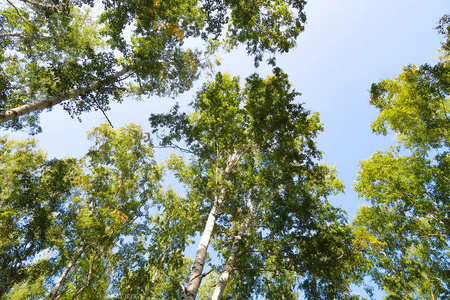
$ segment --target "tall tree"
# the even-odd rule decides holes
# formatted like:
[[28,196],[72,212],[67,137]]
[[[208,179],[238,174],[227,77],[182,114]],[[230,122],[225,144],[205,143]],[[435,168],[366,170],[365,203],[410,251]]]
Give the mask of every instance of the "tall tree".
[[[98,5],[104,10],[97,19],[87,7],[97,3],[93,0],[45,0],[41,1],[21,0],[8,0],[0,5],[0,18],[2,25],[0,36],[0,123],[3,127],[19,129],[29,125],[31,132],[39,132],[38,113],[61,102],[73,117],[92,109],[106,111],[111,100],[122,102],[124,96],[174,95],[189,89],[201,70],[208,64],[204,59],[216,49],[218,44],[225,43],[229,49],[243,43],[249,54],[254,55],[256,63],[262,61],[264,53],[288,52],[295,44],[295,39],[303,29],[305,18],[303,11],[305,0],[282,1],[278,0],[268,0],[252,2],[211,0],[203,1],[192,0],[174,1],[142,0],[107,0]],[[190,38],[203,39],[205,47],[196,49],[187,48],[182,45]]]
[[47,260],[40,260],[30,266],[28,262],[42,252],[52,243],[53,226],[55,219],[53,215],[59,211],[65,200],[70,195],[71,185],[74,175],[75,163],[74,159],[48,160],[43,152],[35,150],[36,140],[31,140],[19,142],[9,141],[4,136],[0,140],[0,200],[0,297],[4,296],[13,285],[22,281],[35,279],[39,277],[41,271],[50,268]]
[[[177,291],[179,277],[186,265],[183,254],[178,251],[161,253],[156,243],[161,235],[165,234],[164,227],[153,214],[154,205],[168,200],[175,206],[180,200],[172,191],[162,192],[160,185],[161,173],[153,158],[153,148],[146,143],[142,129],[134,124],[115,130],[104,124],[91,131],[90,136],[94,144],[83,159],[47,160],[45,154],[35,149],[36,143],[32,141],[16,142],[1,138],[0,159],[2,166],[0,173],[0,224],[1,228],[0,245],[1,268],[0,291],[2,297],[12,298],[24,294],[19,291],[26,289],[30,292],[25,297],[40,299],[46,297],[50,299],[63,298],[74,299],[87,294],[89,299],[103,299],[117,295],[129,296],[128,285],[137,282],[142,283],[140,296],[157,295],[163,291],[170,295],[170,289]],[[168,264],[173,273],[165,274]],[[175,286],[170,286],[170,281],[175,282]],[[146,273],[139,272],[147,267]]]
[[446,15],[441,21],[438,30],[446,35],[446,41],[442,46],[443,55],[437,65],[408,66],[395,80],[388,79],[372,85],[370,102],[381,111],[372,128],[377,133],[385,134],[391,131],[396,133],[400,145],[387,151],[378,151],[365,161],[361,162],[355,189],[374,205],[370,207],[363,207],[358,211],[355,223],[360,236],[361,246],[366,256],[372,263],[370,274],[375,282],[388,294],[388,299],[442,299],[450,297],[450,263],[450,214],[450,158],[449,154],[450,140],[450,85],[448,80],[450,72],[449,55],[450,19]]
[[[350,229],[345,223],[342,213],[326,201],[327,196],[342,189],[342,184],[336,178],[333,169],[317,163],[321,155],[313,140],[322,129],[317,113],[312,115],[293,99],[299,94],[292,90],[286,74],[276,67],[273,75],[264,80],[257,75],[250,76],[244,89],[240,89],[239,78],[233,78],[226,74],[217,74],[214,82],[205,84],[192,105],[195,109],[192,114],[178,113],[176,108],[166,115],[153,115],[150,120],[155,129],[154,133],[160,134],[162,145],[181,148],[193,155],[191,163],[185,164],[180,157],[172,157],[168,164],[188,187],[189,203],[200,212],[197,224],[191,229],[191,236],[200,231],[201,237],[188,284],[183,289],[183,299],[195,299],[202,280],[209,272],[203,272],[210,243],[223,260],[223,268],[212,299],[221,299],[225,296],[240,299],[250,299],[257,295],[271,297],[282,290],[289,299],[294,298],[296,285],[302,288],[310,299],[329,299],[333,297],[348,297],[347,288],[353,271],[348,263],[348,258],[354,254]],[[200,229],[198,223],[205,224]],[[176,141],[185,143],[184,147]]]

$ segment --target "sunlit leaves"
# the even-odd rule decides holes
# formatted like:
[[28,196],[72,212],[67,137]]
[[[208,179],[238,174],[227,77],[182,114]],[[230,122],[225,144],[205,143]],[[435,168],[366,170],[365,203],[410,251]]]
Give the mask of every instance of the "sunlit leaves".
[[[449,297],[448,272],[450,225],[448,212],[450,208],[449,154],[450,95],[448,53],[448,41],[443,43],[444,54],[436,65],[408,66],[394,79],[387,79],[372,85],[370,102],[380,110],[380,115],[372,125],[372,129],[377,133],[385,134],[392,132],[397,134],[399,145],[387,151],[377,151],[368,159],[361,162],[355,187],[361,197],[365,197],[374,207],[361,207],[354,222],[357,236],[356,243],[368,260],[368,274],[388,295],[389,299],[443,298]],[[444,16],[438,29],[448,40],[448,17]]]
[[[216,51],[219,46],[246,44],[248,53],[255,56],[255,63],[261,62],[265,53],[287,52],[295,46],[297,36],[302,31],[305,20],[303,10],[304,0],[289,1],[271,0],[251,2],[217,0],[200,2],[196,0],[170,1],[136,0],[103,1],[101,6],[93,1],[9,1],[0,7],[0,17],[4,25],[0,34],[0,43],[3,47],[0,54],[0,78],[1,114],[9,110],[42,100],[49,101],[47,107],[39,107],[38,111],[66,100],[64,108],[74,117],[92,109],[105,111],[109,109],[110,101],[122,102],[124,96],[176,95],[190,89],[202,70],[211,66],[208,57]],[[27,116],[7,122],[4,126],[15,129],[30,128],[32,133],[39,132],[38,113],[26,112]],[[190,39],[195,39],[196,47],[187,49],[183,43]],[[86,4],[94,8],[88,10]]]
[[[345,224],[342,212],[326,202],[326,197],[343,189],[342,183],[336,178],[335,169],[317,163],[321,153],[316,148],[314,139],[322,128],[317,114],[312,115],[300,104],[295,102],[298,93],[293,90],[286,74],[276,68],[273,76],[263,79],[255,74],[247,78],[245,88],[240,88],[239,78],[224,74],[216,74],[215,81],[204,84],[192,105],[195,111],[189,115],[177,112],[177,107],[170,114],[152,115],[150,120],[156,134],[160,135],[163,145],[177,147],[193,154],[190,164],[185,164],[177,157],[172,157],[168,163],[177,177],[187,186],[190,202],[200,213],[198,221],[204,223],[202,215],[206,215],[219,197],[224,198],[215,226],[212,244],[224,263],[228,263],[233,247],[238,247],[230,266],[233,271],[223,297],[246,299],[258,296],[273,296],[276,291],[284,291],[287,297],[294,297],[300,289],[304,289],[310,299],[328,299],[332,297],[346,297],[349,293],[348,286],[355,271],[348,259],[356,257],[352,244],[353,240],[349,226]],[[244,224],[251,224],[242,232]],[[217,266],[215,270],[219,270],[224,266]],[[196,231],[202,230],[195,225]]]
[[[185,213],[181,202],[186,201],[170,191],[163,192],[160,187],[161,171],[153,160],[153,150],[145,141],[145,136],[140,126],[130,125],[115,130],[104,124],[94,129],[89,135],[94,144],[83,159],[47,160],[45,154],[35,149],[36,141],[13,142],[1,137],[0,160],[2,167],[0,174],[0,224],[2,233],[0,237],[0,253],[2,264],[1,294],[17,295],[20,286],[26,286],[34,290],[28,297],[46,298],[59,278],[63,284],[56,290],[60,298],[70,298],[83,294],[92,299],[103,299],[128,282],[129,278],[152,265],[156,274],[168,266],[175,271],[184,266],[182,249],[189,243],[189,234],[176,217]],[[151,216],[151,207],[157,207],[164,216]],[[134,279],[148,286],[148,277]],[[181,234],[183,238],[181,244],[174,243]],[[168,212],[163,209],[167,200],[170,204]]]

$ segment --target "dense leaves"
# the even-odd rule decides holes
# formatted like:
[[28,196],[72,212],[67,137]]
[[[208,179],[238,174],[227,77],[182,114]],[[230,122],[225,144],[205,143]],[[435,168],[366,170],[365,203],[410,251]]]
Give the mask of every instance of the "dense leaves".
[[[83,159],[48,160],[45,154],[36,149],[36,142],[31,140],[20,142],[9,141],[5,138],[1,138],[0,203],[1,246],[0,253],[2,266],[1,270],[0,291],[3,296],[12,299],[21,293],[24,289],[29,291],[26,297],[40,299],[46,297],[53,299],[75,298],[79,295],[89,295],[89,299],[103,299],[117,295],[123,298],[133,295],[170,295],[170,289],[176,292],[179,288],[177,281],[181,271],[186,266],[182,251],[186,245],[172,244],[170,240],[176,229],[173,223],[168,223],[171,214],[152,215],[151,210],[168,200],[175,207],[181,200],[171,191],[163,192],[158,184],[162,174],[152,158],[153,149],[144,142],[144,134],[138,126],[131,125],[115,130],[105,124],[93,130],[89,135],[94,144]],[[173,272],[166,274],[166,267]]]
[[[222,289],[220,297],[242,299],[251,299],[258,296],[269,297],[278,291],[285,291],[286,297],[294,297],[302,288],[309,299],[329,299],[333,297],[349,297],[348,286],[354,271],[349,263],[349,257],[357,258],[352,247],[352,234],[339,209],[334,208],[325,200],[328,196],[341,190],[343,185],[337,180],[333,169],[317,163],[321,153],[316,149],[314,139],[322,128],[317,114],[312,115],[294,100],[298,94],[292,89],[287,77],[280,69],[274,69],[274,75],[262,80],[258,75],[249,76],[244,90],[240,88],[239,78],[233,78],[226,74],[217,74],[214,82],[206,83],[192,104],[194,110],[193,114],[177,113],[176,109],[165,115],[153,115],[150,119],[163,145],[183,148],[193,156],[190,164],[181,164],[180,158],[171,158],[171,165],[180,179],[187,185],[189,202],[205,215],[210,213],[202,233],[204,237],[212,233],[206,244],[200,244],[190,281],[184,299],[192,299],[197,291],[190,289],[193,279],[201,275],[204,263],[205,249],[211,240],[213,247],[220,255],[223,265],[215,267],[222,272],[216,288],[227,285],[227,291]],[[184,146],[176,141],[184,141]]]
[[[387,151],[379,151],[361,163],[355,188],[358,192],[372,203],[374,207],[362,207],[358,212],[355,223],[361,249],[372,264],[369,273],[374,281],[388,294],[388,299],[448,298],[450,294],[449,280],[450,204],[449,150],[450,144],[449,125],[450,97],[448,45],[444,43],[442,60],[434,66],[427,65],[406,67],[403,73],[393,80],[388,79],[372,86],[371,93],[371,103],[380,110],[380,115],[373,125],[374,132],[386,134],[390,131],[396,132],[400,145]],[[448,17],[444,17],[439,28],[440,32],[448,34]]]
[[[221,44],[230,49],[244,43],[249,54],[254,55],[256,64],[262,60],[265,53],[287,52],[295,46],[295,41],[305,22],[303,8],[306,3],[302,0],[289,1],[269,0],[252,2],[212,0],[200,2],[196,0],[170,1],[138,0],[110,0],[99,3],[93,0],[59,1],[47,0],[43,1],[13,0],[0,5],[0,18],[2,25],[0,36],[0,121],[4,127],[18,129],[29,127],[32,133],[39,132],[38,112],[61,102],[73,117],[92,109],[104,111],[108,110],[110,101],[122,102],[125,96],[175,95],[189,89],[201,70],[209,65],[208,58]],[[197,48],[184,47],[184,42],[194,38]]]
[[36,141],[32,140],[19,142],[9,141],[3,136],[0,140],[0,191],[1,206],[0,211],[1,240],[0,257],[1,267],[0,296],[4,295],[12,285],[20,281],[37,279],[40,275],[40,268],[49,268],[45,261],[39,261],[34,265],[29,265],[29,261],[52,244],[52,235],[54,234],[55,216],[61,212],[63,204],[69,195],[74,174],[75,163],[74,159],[54,160],[47,160],[45,154],[35,150]]

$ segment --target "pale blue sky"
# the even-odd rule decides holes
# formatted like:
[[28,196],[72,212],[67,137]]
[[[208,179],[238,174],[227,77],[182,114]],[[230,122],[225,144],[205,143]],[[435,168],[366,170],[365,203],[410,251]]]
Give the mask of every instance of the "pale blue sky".
[[[323,161],[331,165],[337,165],[339,178],[347,185],[346,193],[330,199],[333,205],[340,205],[353,217],[358,206],[365,202],[352,191],[352,182],[358,169],[358,161],[368,158],[374,151],[387,148],[394,143],[391,137],[380,137],[371,133],[370,123],[377,115],[377,111],[368,104],[370,85],[382,79],[394,77],[402,71],[403,66],[410,64],[436,63],[437,50],[440,46],[441,38],[434,28],[442,15],[450,12],[450,0],[310,0],[306,7],[307,23],[305,31],[299,36],[297,48],[289,53],[278,58],[278,65],[288,74],[295,89],[303,94],[297,100],[304,103],[307,108],[320,113],[326,130],[318,138],[319,148],[325,152]],[[36,136],[41,140],[41,146],[54,156],[81,156],[90,145],[86,140],[86,131],[105,120],[101,112],[93,112],[82,116],[82,123],[72,119],[58,107],[50,113],[41,113],[41,124],[44,132]],[[132,120],[149,130],[148,118],[150,114],[167,111],[176,101],[154,97],[143,103],[126,102],[121,105],[114,105],[108,115],[116,128]],[[253,67],[253,59],[246,56],[243,50],[224,55],[222,65],[219,69],[243,78],[256,71],[263,76],[270,74],[270,68],[262,67],[257,70]],[[190,92],[182,95],[176,100],[183,107],[191,101],[196,88]],[[9,133],[12,138],[21,138],[27,135],[22,133]]]

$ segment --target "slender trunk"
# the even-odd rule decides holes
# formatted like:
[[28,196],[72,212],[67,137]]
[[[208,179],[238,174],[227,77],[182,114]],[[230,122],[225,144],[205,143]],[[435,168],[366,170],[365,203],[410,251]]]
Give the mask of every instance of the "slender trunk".
[[224,291],[230,276],[230,274],[233,268],[233,264],[239,249],[239,242],[247,230],[250,223],[253,217],[253,206],[250,199],[252,190],[250,189],[247,197],[247,201],[249,209],[249,214],[242,225],[234,239],[230,253],[226,263],[223,268],[223,270],[219,278],[219,280],[215,288],[213,293],[212,300],[222,300]]
[[86,282],[81,288],[72,295],[71,299],[75,299],[90,285],[91,275],[92,277],[93,265],[93,261],[90,265],[88,273],[88,278],[87,276]]
[[49,296],[49,300],[57,299],[56,298],[58,290],[62,284],[63,281],[66,277],[68,273],[71,269],[73,266],[81,256],[85,249],[86,249],[87,245],[84,241],[77,251],[74,258],[70,261],[63,272],[58,281],[55,285],[52,291]]
[[191,274],[188,285],[185,290],[184,299],[187,300],[194,300],[198,291],[201,281],[203,277],[202,274],[208,246],[210,241],[219,209],[223,201],[223,195],[222,195],[216,199],[213,206],[211,210],[206,224],[203,233],[196,255],[192,269]]
[[[94,90],[102,85],[102,81],[98,81],[91,84],[86,87],[73,90],[67,93],[63,93],[59,95],[52,98],[41,100],[18,107],[8,110],[4,113],[0,113],[0,124],[10,121],[20,116],[36,111],[51,107],[64,101],[87,93]],[[112,77],[113,80],[116,80],[130,71],[126,67],[120,71],[116,72]]]
[[[222,188],[217,196],[215,197],[213,207],[212,207],[207,220],[194,261],[188,285],[183,289],[183,300],[194,300],[198,291],[201,281],[204,275],[202,274],[208,246],[212,236],[212,234],[220,207],[225,197],[226,189]],[[240,157],[236,151],[231,155],[229,156],[224,174],[226,180],[231,170],[235,163]]]
[[[89,266],[88,275],[86,279],[85,284],[77,291],[72,295],[71,299],[76,299],[91,283],[92,276],[93,272],[93,266],[97,259],[102,256],[102,255],[105,251],[105,249],[101,249],[101,250],[97,252],[95,256],[93,258]],[[110,261],[110,259],[107,260]],[[101,272],[104,273],[104,272],[105,271]]]

